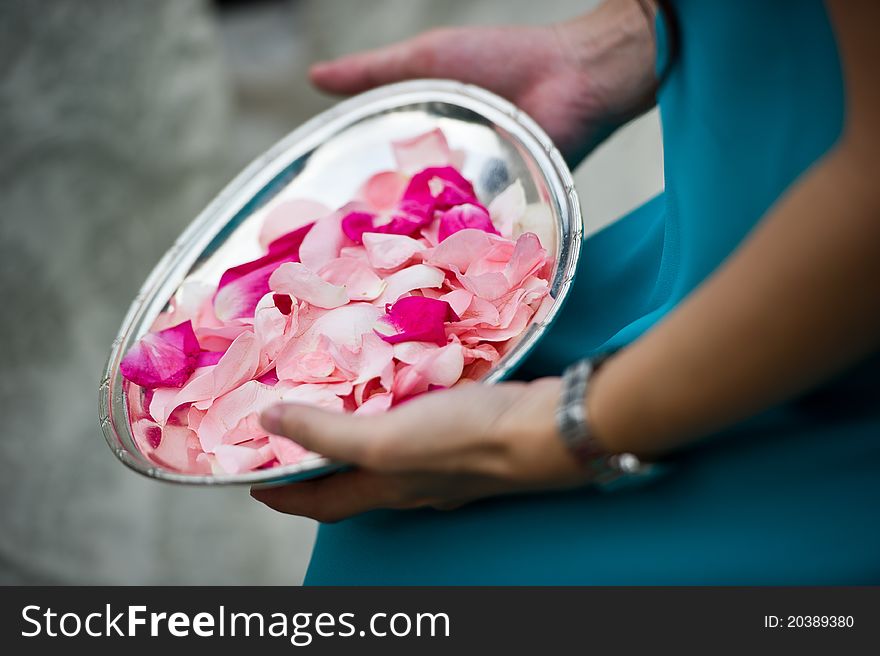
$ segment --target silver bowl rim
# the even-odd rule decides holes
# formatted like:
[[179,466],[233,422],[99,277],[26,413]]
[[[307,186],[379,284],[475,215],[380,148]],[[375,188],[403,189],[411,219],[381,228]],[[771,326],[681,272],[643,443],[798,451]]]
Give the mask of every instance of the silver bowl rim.
[[[166,482],[193,485],[245,485],[272,486],[308,479],[344,468],[344,464],[316,455],[294,464],[239,474],[198,475],[179,473],[152,463],[139,450],[135,455],[126,447],[118,431],[122,428],[132,439],[127,403],[123,404],[123,416],[114,419],[113,397],[116,385],[122,385],[119,370],[123,345],[147,302],[159,293],[158,284],[171,273],[174,263],[198,241],[213,237],[230,219],[228,208],[243,191],[258,181],[268,182],[308,144],[309,136],[338,122],[349,125],[377,112],[423,102],[445,102],[474,111],[510,133],[522,144],[555,189],[554,200],[567,215],[570,228],[569,252],[562,270],[558,271],[555,301],[543,319],[530,325],[530,329],[502,359],[500,366],[493,368],[481,382],[491,384],[506,378],[531,351],[563,306],[576,273],[583,235],[583,219],[571,171],[545,131],[527,114],[505,99],[481,87],[452,80],[436,79],[419,79],[382,86],[345,100],[300,125],[251,162],[208,204],[184,230],[151,271],[132,302],[113,341],[99,388],[98,410],[101,427],[108,446],[122,463],[142,475]],[[248,203],[243,200],[239,212]],[[126,392],[119,389],[124,401]]]

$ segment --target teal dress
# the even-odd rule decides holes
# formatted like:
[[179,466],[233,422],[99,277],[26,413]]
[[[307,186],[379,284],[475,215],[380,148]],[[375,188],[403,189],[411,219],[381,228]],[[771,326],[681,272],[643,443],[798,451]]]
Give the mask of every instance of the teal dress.
[[[667,458],[660,474],[637,485],[603,491],[594,489],[487,500],[456,511],[376,511],[320,529],[306,584],[368,584],[880,584],[880,410],[875,363],[866,362],[857,370],[799,400],[765,413]],[[681,0],[674,2],[681,40],[659,95],[665,154],[665,192],[585,242],[576,284],[562,315],[522,371],[530,375],[556,374],[577,358],[628,345],[673,309],[733,251],[788,186],[837,141],[844,119],[844,92],[836,43],[823,4],[817,0],[712,2]],[[669,31],[660,28],[660,60],[668,56]]]

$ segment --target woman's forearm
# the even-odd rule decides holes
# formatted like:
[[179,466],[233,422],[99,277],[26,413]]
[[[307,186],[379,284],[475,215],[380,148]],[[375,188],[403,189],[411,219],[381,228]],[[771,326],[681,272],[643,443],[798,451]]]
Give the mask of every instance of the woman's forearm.
[[583,88],[590,90],[585,96],[590,99],[591,108],[589,113],[602,120],[593,121],[593,130],[588,134],[577,155],[568,158],[576,163],[617,128],[655,106],[656,76],[656,36],[654,32],[654,21],[656,6],[652,0],[606,0],[590,13],[552,26],[560,46],[573,67],[583,72]]
[[788,193],[726,263],[661,324],[599,371],[586,401],[598,433],[609,449],[651,456],[753,414],[804,391],[880,347],[880,193],[864,174],[863,163],[854,149],[843,145],[827,156]]
[[835,0],[828,3],[844,67],[847,98],[847,121],[839,144],[812,168],[777,202],[743,245],[667,319],[599,372],[586,401],[597,431],[610,450],[650,455],[662,452],[751,415],[813,387],[880,348],[880,189],[873,174],[880,154],[880,99],[875,63],[880,55],[880,45],[871,28],[880,18],[878,5]]

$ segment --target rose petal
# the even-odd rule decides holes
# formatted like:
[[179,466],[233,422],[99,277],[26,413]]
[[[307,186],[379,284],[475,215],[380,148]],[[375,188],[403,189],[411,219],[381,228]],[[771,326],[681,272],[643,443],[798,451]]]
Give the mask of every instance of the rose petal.
[[461,274],[456,272],[457,278],[467,290],[471,292],[476,296],[488,300],[494,300],[506,294],[510,289],[510,285],[507,278],[503,273],[497,272],[492,272],[479,275],[469,275]]
[[200,451],[197,447],[193,448],[197,443],[194,432],[185,426],[169,426],[163,427],[161,442],[152,452],[151,457],[160,464],[181,472],[188,472],[197,468],[196,458]]
[[543,203],[528,204],[523,215],[514,225],[514,234],[521,234],[527,232],[531,232],[537,235],[540,243],[549,253],[555,253],[557,248],[556,239],[556,226],[550,208]]
[[407,341],[431,342],[441,346],[447,344],[447,338],[445,328],[445,322],[459,319],[446,301],[414,296],[402,297],[391,306],[384,320],[397,331],[393,334],[379,334],[382,339],[391,344]]
[[195,376],[170,399],[165,399],[164,394],[155,395],[151,408],[154,418],[161,424],[165,424],[174,410],[187,403],[193,403],[200,409],[206,409],[217,398],[253,377],[257,369],[259,356],[259,346],[253,333],[248,331],[240,335],[230,346],[216,365],[204,368],[204,372]]
[[258,413],[252,412],[244,417],[231,429],[222,436],[221,441],[223,445],[239,444],[268,437],[267,431],[261,425]]
[[463,289],[457,289],[438,297],[442,300],[448,302],[453,312],[460,317],[465,313],[474,298],[473,294],[467,290]]
[[392,362],[395,349],[374,333],[365,333],[362,337],[360,348],[355,349],[329,342],[328,349],[335,362],[337,368],[346,374],[347,377],[355,386],[382,376],[388,365]]
[[271,449],[281,465],[297,464],[311,453],[292,440],[285,437],[269,435],[268,438]]
[[207,312],[211,312],[211,299],[215,290],[209,285],[200,281],[185,281],[171,300],[169,310],[160,314],[152,324],[150,331],[155,332],[177,325],[190,319],[194,326],[198,325],[208,318]]
[[413,365],[405,365],[398,370],[395,376],[393,391],[395,401],[399,401],[408,397],[428,390],[429,386],[436,385],[443,387],[449,387],[455,384],[461,375],[464,364],[462,346],[457,343],[451,343],[441,348],[425,351]]
[[391,142],[398,169],[407,174],[412,174],[427,167],[441,167],[449,165],[451,153],[448,143],[442,131],[438,128],[411,138]]
[[363,242],[369,262],[375,268],[388,270],[397,268],[408,262],[417,254],[424,250],[423,244],[417,240],[404,235],[375,233],[363,233]]
[[322,278],[329,283],[343,287],[349,300],[356,301],[370,301],[376,299],[385,289],[385,282],[377,275],[366,261],[359,259],[347,257],[341,257],[330,262],[321,269],[319,273]]
[[427,255],[426,262],[433,265],[449,269],[453,267],[466,274],[471,264],[486,256],[499,241],[507,241],[492,234],[481,230],[471,229],[464,229],[454,233],[440,243]]
[[160,332],[145,334],[127,353],[120,364],[121,373],[126,379],[142,387],[149,389],[161,386],[178,387],[183,385],[195,369],[199,353],[201,349],[189,320]]
[[256,260],[229,269],[222,275],[214,301],[214,308],[217,318],[224,322],[241,317],[251,316],[258,302],[269,290],[269,277],[281,263],[299,261],[301,248],[308,235],[317,224],[309,224],[281,237],[270,244],[268,254]]
[[533,233],[526,232],[517,239],[515,249],[505,270],[505,275],[511,288],[519,286],[526,277],[538,271],[545,263],[547,256],[547,251],[543,248],[537,236]]
[[370,177],[360,191],[360,195],[371,208],[380,212],[392,209],[401,199],[408,182],[408,177],[397,171],[382,171]]
[[[274,367],[274,362],[287,340],[293,337],[299,325],[299,306],[293,304],[290,296],[286,294],[267,294],[260,302],[255,310],[254,323],[254,332],[259,348],[259,362],[256,374],[260,375]],[[287,312],[282,312],[278,307],[277,297],[288,299]]]
[[476,196],[473,186],[455,168],[448,166],[442,167],[429,167],[415,174],[412,178],[403,195],[404,201],[410,201],[439,210],[444,210],[459,204],[476,202]]
[[499,230],[500,234],[507,238],[512,238],[514,231],[514,227],[522,218],[526,210],[526,199],[522,182],[518,179],[494,198],[488,206],[488,211],[494,224]]
[[321,308],[330,309],[336,308],[346,304],[349,299],[344,287],[334,285],[326,281],[303,264],[290,262],[283,264],[274,271],[269,280],[269,287],[273,292],[287,294]]
[[197,368],[215,365],[220,361],[225,351],[214,351],[202,350],[198,355],[196,365]]
[[438,268],[422,264],[418,264],[405,268],[392,274],[385,279],[386,285],[385,291],[374,304],[383,306],[388,303],[393,303],[406,293],[423,288],[437,288],[442,286],[445,279],[445,273]]
[[364,333],[372,333],[377,320],[382,314],[382,310],[372,305],[364,303],[353,303],[324,313],[312,322],[298,337],[287,342],[276,360],[276,368],[279,378],[283,380],[292,378],[300,371],[298,361],[303,355],[316,350],[322,337],[326,338],[331,343],[353,349],[360,348]]
[[340,250],[346,243],[346,238],[341,229],[342,217],[350,212],[353,205],[344,208],[315,222],[314,226],[305,237],[299,250],[299,261],[312,271],[316,272],[327,263],[339,256]]
[[280,237],[315,221],[331,213],[333,211],[321,202],[305,199],[290,199],[280,203],[267,213],[263,221],[259,237],[260,246],[264,249],[268,249],[269,245]]
[[253,445],[234,445],[228,444],[218,445],[214,453],[216,461],[225,473],[232,474],[238,474],[253,470],[259,467],[275,457],[274,452],[266,440],[265,444],[260,443]]
[[352,413],[359,416],[367,416],[380,414],[388,410],[391,406],[393,399],[393,394],[389,392],[372,395]]
[[213,453],[216,447],[222,444],[222,439],[225,434],[236,426],[241,420],[252,412],[259,413],[275,403],[279,402],[280,396],[275,387],[261,384],[255,381],[249,381],[215,400],[202,419],[199,429],[198,436],[203,450],[207,453]]
[[362,243],[364,233],[380,233],[389,234],[412,235],[432,221],[433,217],[433,205],[429,203],[423,203],[411,200],[403,200],[386,220],[373,213],[361,211],[352,211],[344,215],[341,224],[342,233],[357,244]]
[[344,234],[355,243],[361,243],[363,234],[375,230],[376,217],[375,213],[363,211],[350,212],[344,216],[341,222],[341,229]]
[[448,209],[441,214],[438,235],[439,241],[443,242],[451,235],[464,229],[475,229],[494,234],[500,235],[492,223],[488,211],[481,205],[473,203],[465,203]]

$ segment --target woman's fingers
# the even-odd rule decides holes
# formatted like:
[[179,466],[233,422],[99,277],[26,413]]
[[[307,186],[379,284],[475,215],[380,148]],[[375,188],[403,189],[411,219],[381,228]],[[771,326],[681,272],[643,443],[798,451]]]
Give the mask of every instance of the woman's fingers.
[[310,68],[309,75],[313,85],[331,93],[348,94],[358,93],[377,86],[409,79],[424,77],[436,77],[434,52],[438,39],[434,33],[427,33],[411,39],[378,49],[345,56],[335,60],[317,63]]
[[331,412],[310,406],[294,404],[284,404],[271,407],[262,414],[261,423],[266,430],[273,434],[286,436],[307,449],[325,456],[333,460],[362,465],[371,462],[371,448],[388,433],[387,422],[382,415],[374,416],[367,419],[343,413]]
[[380,471],[443,471],[483,449],[483,441],[474,435],[483,432],[474,423],[472,414],[460,412],[463,401],[458,390],[450,390],[411,400],[399,407],[382,414],[361,417],[345,413],[331,412],[310,406],[294,404],[281,404],[268,409],[261,417],[262,426],[272,434],[286,436],[307,449],[332,459]]

